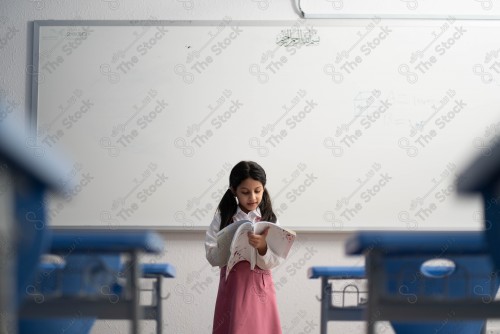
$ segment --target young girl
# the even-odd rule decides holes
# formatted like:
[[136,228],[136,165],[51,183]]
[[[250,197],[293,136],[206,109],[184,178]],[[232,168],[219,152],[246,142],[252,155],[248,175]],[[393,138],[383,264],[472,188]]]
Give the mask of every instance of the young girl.
[[266,244],[267,229],[261,236],[249,232],[248,240],[250,245],[258,250],[257,260],[255,270],[251,271],[249,261],[240,261],[234,266],[226,281],[226,263],[221,263],[228,257],[220,251],[217,242],[217,232],[232,223],[241,220],[278,222],[272,208],[270,197],[265,187],[266,183],[266,173],[257,163],[250,161],[241,161],[232,168],[229,179],[229,188],[224,195],[219,204],[213,220],[206,234],[205,245],[207,259],[212,266],[221,266],[220,279],[213,324],[213,334],[281,334],[281,329],[275,291],[270,269],[279,265],[278,257]]

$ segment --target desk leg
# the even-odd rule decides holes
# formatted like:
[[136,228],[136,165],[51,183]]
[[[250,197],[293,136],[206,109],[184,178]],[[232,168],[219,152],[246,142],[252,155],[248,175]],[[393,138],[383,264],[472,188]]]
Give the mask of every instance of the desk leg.
[[[15,292],[17,288],[15,279],[16,267],[15,261],[16,257],[14,251],[17,246],[17,232],[22,230],[21,226],[29,223],[22,221],[15,221],[16,214],[13,209],[15,208],[15,194],[14,180],[11,176],[10,169],[3,170],[7,166],[4,164],[0,164],[0,181],[2,185],[2,196],[0,196],[0,238],[2,242],[0,249],[0,334],[17,333],[17,316],[13,305],[18,296]],[[34,200],[32,202],[38,206],[40,202]]]
[[156,330],[157,334],[162,334],[163,324],[163,320],[162,314],[163,316],[162,303],[162,298],[163,294],[162,289],[162,283],[163,277],[159,274],[155,282],[157,294],[156,299]]
[[132,294],[131,298],[132,306],[132,316],[131,323],[132,331],[131,329],[132,334],[140,334],[140,319],[142,318],[140,300],[140,292],[139,285],[140,273],[140,269],[138,263],[138,251],[133,251],[130,258],[131,264],[131,284]]
[[366,275],[368,282],[368,290],[367,317],[367,334],[375,334],[376,321],[380,318],[380,314],[378,308],[378,302],[379,290],[376,288],[383,283],[381,280],[381,270],[379,269],[381,265],[380,256],[376,251],[372,250],[366,257],[365,261]]
[[328,315],[330,306],[331,304],[331,286],[329,290],[328,278],[322,276],[321,281],[321,303],[320,326],[320,334],[327,334]]

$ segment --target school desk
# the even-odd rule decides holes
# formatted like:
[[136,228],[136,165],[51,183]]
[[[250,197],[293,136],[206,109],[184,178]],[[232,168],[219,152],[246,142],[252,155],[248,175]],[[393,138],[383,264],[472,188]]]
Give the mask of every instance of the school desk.
[[[430,332],[437,330],[441,333],[480,333],[484,326],[486,319],[500,315],[500,308],[491,308],[498,286],[498,274],[493,265],[483,231],[449,231],[443,232],[423,231],[363,231],[356,233],[346,241],[345,250],[348,255],[365,255],[365,269],[368,282],[368,298],[366,309],[367,333],[373,334],[377,321],[390,321],[396,332],[408,334]],[[434,272],[424,269],[433,263],[453,269]]]
[[[77,320],[90,324],[91,319],[131,319],[131,333],[139,333],[139,320],[145,317],[159,320],[157,331],[162,329],[161,316],[161,286],[156,296],[155,306],[145,307],[140,305],[140,292],[139,280],[141,276],[154,279],[161,282],[161,277],[173,277],[176,271],[170,264],[139,264],[139,254],[158,254],[163,251],[164,241],[157,233],[145,230],[109,230],[71,229],[69,230],[53,230],[50,253],[61,256],[64,260],[64,266],[58,269],[57,274],[49,275],[44,287],[49,286],[52,292],[46,295],[41,303],[39,290],[34,287],[33,292],[24,303],[20,313],[22,318],[73,318],[78,315]],[[28,333],[29,326],[37,324],[39,329],[41,321],[24,321]],[[61,329],[61,323],[53,322],[51,326]],[[127,259],[124,263],[121,258],[125,255]],[[45,326],[49,326],[49,321],[44,321]],[[60,283],[57,288],[54,279]]]

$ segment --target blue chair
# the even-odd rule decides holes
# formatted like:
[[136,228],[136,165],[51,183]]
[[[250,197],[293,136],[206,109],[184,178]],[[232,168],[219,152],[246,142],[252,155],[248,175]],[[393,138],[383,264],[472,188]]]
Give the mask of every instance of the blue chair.
[[[481,312],[485,305],[493,302],[499,283],[498,274],[492,262],[483,232],[448,232],[364,231],[357,233],[346,242],[346,253],[350,255],[365,255],[366,261],[365,269],[368,281],[368,299],[366,312],[367,332],[373,334],[376,322],[381,321],[390,321],[396,333],[477,333],[482,333],[488,314]],[[425,269],[434,261],[443,261],[447,265],[439,267],[434,271]]]
[[[340,291],[335,291],[331,281],[357,280],[366,279],[365,268],[358,266],[315,266],[309,268],[307,274],[309,279],[321,279],[320,334],[327,334],[327,323],[330,321],[360,321],[364,319],[365,308],[361,298],[361,293],[356,285],[349,283]],[[339,293],[339,297],[344,301],[346,296],[345,293],[354,292],[356,296],[357,303],[348,306],[342,305],[334,305],[332,297],[335,293]]]
[[[164,243],[160,236],[153,231],[123,230],[109,230],[75,229],[73,230],[54,230],[50,253],[61,256],[65,263],[49,275],[45,274],[45,280],[41,280],[39,286],[34,288],[33,298],[25,303],[21,311],[22,319],[19,326],[21,333],[36,333],[59,332],[64,329],[66,333],[88,333],[96,319],[130,319],[132,326],[131,333],[139,333],[139,321],[149,310],[140,305],[140,294],[139,279],[143,274],[140,269],[147,269],[147,275],[175,276],[175,270],[169,264],[163,267],[147,265],[140,266],[137,259],[140,253],[158,254],[163,251]],[[128,258],[125,263],[121,259],[124,255]],[[161,317],[161,309],[160,314],[154,313],[156,317]],[[36,299],[43,298],[43,304]],[[161,308],[161,302],[156,307]]]
[[169,297],[163,297],[163,290],[162,286],[164,278],[174,278],[176,274],[175,268],[171,265],[167,263],[150,263],[148,264],[142,264],[142,277],[152,281],[153,286],[152,290],[153,294],[153,300],[152,305],[144,307],[144,314],[143,319],[155,320],[156,324],[156,334],[162,334],[163,330],[163,300]]
[[[43,262],[39,265],[39,269],[34,284],[32,293],[34,302],[41,304],[48,300],[74,294],[92,295],[96,293],[96,286],[110,286],[113,293],[109,295],[111,303],[117,301],[123,291],[119,278],[128,270],[127,266],[120,261],[116,262],[116,256],[102,256],[92,257],[80,255],[78,260],[72,259],[70,264],[59,262]],[[73,317],[41,319],[22,319],[19,323],[19,333],[60,333],[58,332],[81,334],[90,332],[98,317],[84,317],[77,313]],[[156,320],[156,333],[161,334],[163,330],[162,289],[162,279],[175,277],[175,269],[172,265],[165,263],[149,263],[140,265],[141,278],[153,280],[153,304],[148,306],[143,306],[143,319]],[[81,282],[81,268],[88,268],[85,282]],[[115,265],[120,262],[119,268]],[[75,265],[70,271],[66,266],[70,268]]]
[[[313,279],[321,278],[321,293],[320,334],[327,334],[327,323],[330,321],[361,321],[365,320],[366,312],[367,290],[360,290],[359,284],[361,280],[366,280],[366,276],[364,267],[356,266],[316,266],[308,268],[308,278]],[[454,266],[436,265],[425,265],[420,268],[419,276],[426,275],[437,279],[441,279],[449,275],[455,268]],[[421,324],[415,323],[405,323],[401,324],[393,322],[393,328],[396,333],[414,333],[421,330],[423,333],[432,332],[432,326],[427,326],[427,328]],[[412,277],[408,279],[407,284],[412,286],[418,290],[418,286],[416,277]],[[433,284],[425,286],[429,292],[430,287],[439,292],[439,284],[433,285],[436,282],[432,282]],[[342,286],[338,283],[336,287],[332,285],[332,281],[345,284]],[[332,296],[335,296],[336,303],[333,302]],[[346,305],[346,299],[349,299],[349,305]],[[416,293],[422,293],[420,290]]]

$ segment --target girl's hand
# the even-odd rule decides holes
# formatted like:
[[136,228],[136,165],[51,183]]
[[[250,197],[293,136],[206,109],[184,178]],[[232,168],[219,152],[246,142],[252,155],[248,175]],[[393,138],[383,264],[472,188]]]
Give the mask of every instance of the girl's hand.
[[248,232],[248,240],[250,245],[254,248],[256,248],[261,256],[266,254],[267,250],[267,245],[266,238],[268,233],[269,227],[265,229],[261,235],[255,234],[251,232]]

